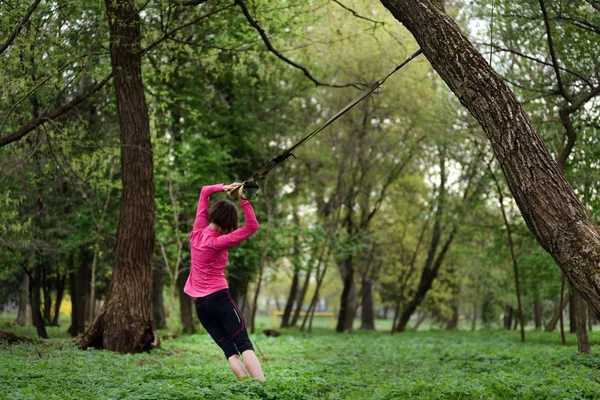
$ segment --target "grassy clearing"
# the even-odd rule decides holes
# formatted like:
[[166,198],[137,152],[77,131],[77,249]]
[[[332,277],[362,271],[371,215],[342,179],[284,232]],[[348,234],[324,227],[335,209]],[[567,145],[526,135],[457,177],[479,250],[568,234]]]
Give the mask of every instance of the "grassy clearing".
[[[340,335],[319,327],[312,335],[302,334],[294,330],[286,330],[278,339],[256,334],[252,339],[268,360],[264,365],[267,382],[237,382],[216,346],[205,333],[163,342],[162,348],[149,354],[120,355],[104,351],[80,351],[63,337],[37,343],[12,346],[0,345],[0,399],[322,399],[389,399],[422,398],[432,399],[481,398],[567,399],[600,398],[600,355],[576,355],[575,338],[569,335],[570,346],[560,347],[557,334],[528,332],[528,342],[521,344],[518,332],[491,331],[423,332],[408,332],[391,336],[385,332],[358,332]],[[600,334],[592,332],[593,353],[598,353]]]

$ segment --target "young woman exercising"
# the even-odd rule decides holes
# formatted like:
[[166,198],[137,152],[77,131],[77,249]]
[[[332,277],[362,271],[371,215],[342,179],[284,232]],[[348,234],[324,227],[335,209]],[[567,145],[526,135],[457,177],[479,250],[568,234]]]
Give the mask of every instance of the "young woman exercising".
[[[193,229],[190,235],[191,253],[191,271],[183,291],[194,299],[198,317],[201,323],[225,354],[233,372],[240,381],[248,374],[257,379],[264,380],[264,375],[249,338],[243,317],[233,301],[224,272],[228,258],[228,249],[241,243],[259,229],[253,208],[247,200],[242,199],[240,204],[245,217],[245,225],[238,229],[238,213],[234,204],[227,200],[219,200],[208,209],[210,194],[225,191],[229,192],[240,187],[240,183],[235,182],[229,185],[218,184],[202,188]],[[240,358],[241,353],[244,364]]]

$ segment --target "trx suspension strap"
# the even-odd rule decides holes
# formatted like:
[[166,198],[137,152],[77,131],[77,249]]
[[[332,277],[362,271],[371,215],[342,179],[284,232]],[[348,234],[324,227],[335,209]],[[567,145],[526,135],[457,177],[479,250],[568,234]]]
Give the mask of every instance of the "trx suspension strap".
[[258,193],[259,187],[257,183],[258,180],[284,161],[291,156],[296,156],[292,153],[344,114],[355,106],[381,86],[393,74],[422,53],[422,49],[419,49],[384,77],[370,85],[365,92],[350,102],[322,125],[313,131],[295,144],[273,159],[250,177],[245,180],[240,187],[235,189],[230,192],[231,197],[236,191],[235,196],[241,199],[252,198]]

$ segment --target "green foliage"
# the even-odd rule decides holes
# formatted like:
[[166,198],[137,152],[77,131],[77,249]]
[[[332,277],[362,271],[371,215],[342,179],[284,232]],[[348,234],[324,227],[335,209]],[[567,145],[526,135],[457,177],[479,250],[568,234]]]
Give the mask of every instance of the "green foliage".
[[[556,334],[529,334],[529,343],[519,343],[518,332],[407,332],[391,336],[386,333],[357,333],[350,335],[339,335],[322,331],[314,335],[303,335],[289,330],[276,339],[260,335],[251,338],[267,359],[263,366],[267,380],[238,382],[230,371],[226,360],[208,335],[201,334],[163,342],[163,348],[148,354],[122,355],[104,351],[81,351],[66,341],[52,340],[39,343],[7,346],[0,343],[0,398],[16,400],[46,398],[75,399],[270,399],[274,400],[323,399],[395,399],[402,398],[447,399],[465,398],[512,399],[598,398],[600,356],[574,354],[572,346],[562,347]],[[590,337],[596,347],[599,339],[596,334]]]

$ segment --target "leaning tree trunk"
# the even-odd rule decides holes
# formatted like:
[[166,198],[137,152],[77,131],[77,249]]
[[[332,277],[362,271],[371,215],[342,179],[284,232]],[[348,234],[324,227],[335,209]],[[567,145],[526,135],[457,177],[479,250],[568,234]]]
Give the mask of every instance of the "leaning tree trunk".
[[154,242],[154,216],[155,212],[153,164],[147,104],[145,100],[141,69],[140,18],[133,0],[105,0],[110,30],[110,51],[120,128],[121,155],[122,198],[110,284],[106,304],[92,325],[83,336],[80,343],[83,347],[96,347],[123,353],[144,351],[159,345],[152,319],[151,308],[151,279]]
[[446,13],[440,0],[380,0],[390,11],[414,36],[433,67],[482,127],[503,170],[509,187],[525,221],[539,242],[552,256],[573,284],[598,314],[600,313],[600,234],[589,213],[570,187],[513,93]]

